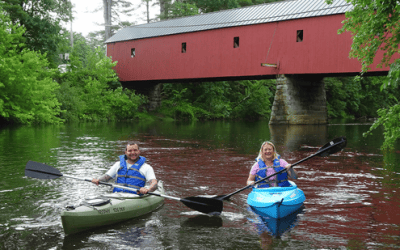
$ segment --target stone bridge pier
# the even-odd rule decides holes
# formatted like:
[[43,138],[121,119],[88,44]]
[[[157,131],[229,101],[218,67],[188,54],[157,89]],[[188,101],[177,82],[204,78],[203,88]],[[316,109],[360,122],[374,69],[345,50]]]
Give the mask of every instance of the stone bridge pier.
[[278,124],[298,125],[303,124],[327,124],[327,111],[325,85],[321,76],[317,75],[280,75],[277,79],[277,86],[269,124],[273,125]]
[[135,90],[135,93],[140,94],[142,94],[148,97],[149,102],[148,103],[144,108],[148,111],[153,111],[157,108],[161,106],[161,101],[162,83],[158,83],[150,82],[142,83],[122,82],[123,86],[130,89]]

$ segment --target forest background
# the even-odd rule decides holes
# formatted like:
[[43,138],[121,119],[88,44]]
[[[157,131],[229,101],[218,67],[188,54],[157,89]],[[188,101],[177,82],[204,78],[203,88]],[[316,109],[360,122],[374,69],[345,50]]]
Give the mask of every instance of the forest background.
[[[78,33],[71,33],[59,24],[73,18],[72,6],[70,0],[0,0],[0,123],[7,124],[57,123],[79,121],[99,121],[137,119],[209,120],[214,119],[269,119],[275,92],[275,80],[253,80],[163,84],[162,103],[160,108],[150,113],[144,108],[148,101],[146,97],[122,87],[113,68],[117,63],[106,57],[103,42],[119,29],[135,24],[119,19],[120,14],[129,15],[135,12],[131,2],[123,0],[103,0],[103,6],[105,27],[104,31],[95,31],[84,37]],[[376,77],[347,77],[324,78],[327,98],[328,118],[375,119],[369,133],[379,126],[383,126],[385,141],[381,148],[391,149],[400,136],[400,110],[399,99],[400,63],[398,59],[391,66],[388,76]],[[353,11],[347,13],[341,32],[351,31],[353,38],[353,44],[350,56],[359,59],[363,66],[362,73],[367,72],[377,50],[382,49],[387,51],[381,64],[388,65],[392,56],[399,53],[400,36],[399,17],[400,8],[395,0],[390,1],[376,0],[346,0],[355,6]],[[147,22],[211,12],[277,1],[266,0],[141,0],[147,7]],[[160,6],[160,12],[153,21],[149,17],[149,7],[152,3]],[[59,69],[58,65],[68,65],[65,70]],[[329,4],[333,0],[325,0]]]

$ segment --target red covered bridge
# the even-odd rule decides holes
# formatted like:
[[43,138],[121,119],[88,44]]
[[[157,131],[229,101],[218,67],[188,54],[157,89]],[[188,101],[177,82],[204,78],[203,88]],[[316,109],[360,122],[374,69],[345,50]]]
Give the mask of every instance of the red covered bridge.
[[[290,0],[199,15],[128,27],[121,30],[107,41],[107,55],[118,63],[115,69],[124,85],[141,86],[154,86],[158,83],[192,81],[206,81],[273,78],[279,75],[278,87],[270,123],[303,124],[322,124],[327,122],[325,93],[323,77],[339,75],[354,75],[360,73],[361,65],[356,59],[349,59],[349,53],[352,42],[350,33],[338,35],[338,31],[342,26],[341,22],[345,19],[345,12],[353,8],[344,0],[335,0],[332,5],[327,5],[324,0]],[[377,68],[375,63],[369,72],[377,74],[387,74],[389,68]],[[383,56],[378,54],[377,61]]]

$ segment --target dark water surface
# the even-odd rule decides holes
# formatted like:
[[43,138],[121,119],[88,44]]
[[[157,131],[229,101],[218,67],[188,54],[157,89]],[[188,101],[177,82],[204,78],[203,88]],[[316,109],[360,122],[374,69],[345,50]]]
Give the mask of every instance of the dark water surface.
[[[4,128],[0,129],[0,240],[0,249],[327,249],[395,249],[400,247],[400,148],[398,143],[395,152],[385,153],[378,149],[383,140],[377,131],[369,138],[362,138],[362,133],[367,131],[370,125],[361,123],[333,124],[321,126],[268,126],[268,122],[247,123],[243,122],[169,123],[92,123],[55,126],[28,126]],[[89,183],[64,177],[53,180],[41,180],[24,177],[25,164],[30,160],[45,163],[59,169],[63,174],[86,178],[98,177],[106,171],[123,151],[127,140],[140,141],[142,154],[154,168],[158,179],[163,181],[168,195],[182,198],[190,196],[209,194],[227,194],[244,187],[250,170],[263,140],[270,140],[275,143],[281,156],[289,162],[293,163],[313,154],[328,141],[339,136],[346,136],[348,140],[347,147],[341,152],[324,158],[315,157],[298,165],[296,169],[300,177],[296,182],[307,197],[303,209],[287,220],[279,221],[282,233],[280,237],[272,236],[270,222],[264,221],[248,208],[246,200],[249,189],[234,195],[230,202],[225,202],[223,212],[220,217],[210,217],[190,209],[178,201],[165,199],[165,205],[158,210],[145,216],[114,225],[102,227],[74,235],[65,236],[61,224],[60,215],[66,205],[76,204],[79,200],[107,192],[109,187],[98,187]]]

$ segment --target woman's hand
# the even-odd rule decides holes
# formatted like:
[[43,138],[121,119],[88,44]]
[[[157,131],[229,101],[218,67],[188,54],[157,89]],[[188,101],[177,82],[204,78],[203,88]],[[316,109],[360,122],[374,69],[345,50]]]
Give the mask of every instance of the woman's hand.
[[255,181],[247,181],[247,185],[253,185]]
[[255,181],[255,175],[251,175],[250,173],[248,180],[247,181],[247,185],[253,185]]
[[293,165],[289,164],[284,167],[287,169],[288,174],[291,178],[296,179],[298,178],[297,173],[293,168],[290,167]]

